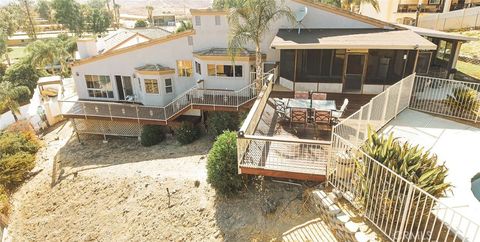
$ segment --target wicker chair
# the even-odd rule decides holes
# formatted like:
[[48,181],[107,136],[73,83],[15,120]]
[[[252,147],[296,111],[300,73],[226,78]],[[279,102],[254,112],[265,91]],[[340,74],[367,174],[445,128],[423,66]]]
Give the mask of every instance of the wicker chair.
[[327,94],[325,93],[312,93],[312,100],[326,100],[327,98]]
[[307,109],[296,108],[292,108],[290,114],[290,128],[292,125],[292,123],[299,123],[304,125],[304,129],[306,127],[307,123]]
[[309,99],[309,93],[304,91],[295,91],[294,96],[295,99]]

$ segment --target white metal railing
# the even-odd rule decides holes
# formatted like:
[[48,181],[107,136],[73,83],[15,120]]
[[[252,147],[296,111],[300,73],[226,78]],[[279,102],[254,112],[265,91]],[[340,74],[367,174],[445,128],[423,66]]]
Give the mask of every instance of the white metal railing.
[[167,121],[171,118],[194,105],[203,105],[223,107],[231,107],[238,108],[248,102],[256,98],[257,94],[254,82],[237,91],[201,89],[195,87],[188,90],[174,99],[164,107],[139,105],[133,104],[93,101],[63,100],[59,100],[60,109],[62,114],[67,115],[74,115],[87,119],[90,117],[99,117],[113,119],[118,118],[136,120],[144,120]]
[[392,241],[453,241],[457,240],[468,241],[479,241],[479,225],[410,182],[379,162],[369,156],[359,148],[336,134],[333,134],[331,158],[328,164],[329,168],[329,174],[328,179],[330,184],[342,192],[344,197],[355,206],[363,211],[365,217]]
[[268,76],[259,95],[238,133],[237,144],[237,156],[239,168],[256,168],[309,174],[326,175],[326,165],[330,150],[330,142],[326,141],[322,141],[301,139],[288,139],[255,135],[255,131],[261,118],[273,88],[273,82],[275,79],[275,70]]
[[238,151],[245,151],[239,163],[239,167],[252,168],[257,168],[290,172],[320,175],[326,175],[327,161],[329,157],[330,147],[330,142],[324,141],[297,139],[288,139],[255,135],[238,136],[237,143]]
[[480,122],[480,84],[478,83],[465,82],[453,80],[436,78],[421,76],[416,76],[410,107],[412,109],[430,113],[476,122]]
[[[375,97],[358,111],[347,118],[334,127],[332,134],[332,141],[327,178],[330,184],[336,188],[355,206],[363,209],[365,217],[369,220],[392,241],[453,241],[457,240],[470,241],[478,241],[479,225],[399,175],[362,151],[360,147],[366,139],[369,125],[375,132],[379,130],[404,109],[409,107],[415,109],[465,119],[458,107],[448,112],[436,107],[432,109],[432,104],[440,103],[445,106],[444,100],[449,94],[453,94],[453,89],[458,87],[479,90],[477,85],[449,80],[427,77],[416,77],[412,75],[397,83]],[[459,102],[458,106],[465,107],[464,102]]]
[[361,144],[367,137],[367,132],[369,126],[376,130],[378,130],[395,117],[399,113],[408,107],[410,101],[411,93],[414,81],[414,73],[388,88],[383,92],[372,98],[370,102],[360,108],[359,110],[348,117],[335,126],[334,126],[332,134],[336,134],[351,143],[357,145]]

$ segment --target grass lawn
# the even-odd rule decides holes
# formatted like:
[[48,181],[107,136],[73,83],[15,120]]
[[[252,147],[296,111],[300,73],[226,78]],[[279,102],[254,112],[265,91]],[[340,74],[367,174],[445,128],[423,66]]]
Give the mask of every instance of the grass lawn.
[[[476,40],[478,41],[470,41],[466,43],[462,44],[460,55],[463,55],[471,57],[475,57],[480,58],[480,40]],[[475,37],[480,39],[480,30],[470,30],[466,31],[462,31],[456,32],[456,33],[471,37]]]
[[[14,62],[18,61],[21,58],[26,55],[26,53],[25,48],[27,47],[21,46],[17,46],[13,47],[9,47],[10,51],[9,52],[9,56],[11,61]],[[3,56],[1,60],[3,61],[1,62],[5,61],[5,57]]]
[[475,78],[480,79],[480,67],[479,65],[475,65],[473,64],[460,61],[458,61],[457,64],[456,68],[460,71]]

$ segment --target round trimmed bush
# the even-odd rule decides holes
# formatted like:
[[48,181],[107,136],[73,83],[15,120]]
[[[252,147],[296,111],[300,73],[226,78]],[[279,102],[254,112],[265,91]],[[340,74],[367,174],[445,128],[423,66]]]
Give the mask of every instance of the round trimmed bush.
[[154,125],[144,125],[142,129],[141,138],[141,144],[146,147],[152,146],[157,144],[164,140],[166,136],[166,127],[162,126]]
[[230,131],[234,131],[238,130],[239,125],[239,121],[240,119],[238,113],[230,112],[210,112],[212,113],[208,113],[207,122],[206,120],[207,124],[208,133],[214,136],[217,136],[228,130]]
[[198,139],[201,135],[201,131],[199,127],[189,122],[182,122],[182,123],[179,128],[176,129],[175,132],[176,139],[182,144],[189,144]]
[[242,189],[243,182],[241,177],[238,173],[236,138],[237,140],[236,132],[227,131],[220,135],[219,135],[208,155],[207,166],[207,180],[219,193],[227,195],[235,193]]

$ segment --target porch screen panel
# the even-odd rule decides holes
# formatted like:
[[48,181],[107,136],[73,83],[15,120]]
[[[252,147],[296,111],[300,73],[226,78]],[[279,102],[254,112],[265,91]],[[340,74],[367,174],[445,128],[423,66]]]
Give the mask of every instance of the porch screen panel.
[[291,81],[294,81],[295,61],[295,50],[281,50],[280,57],[280,76]]

